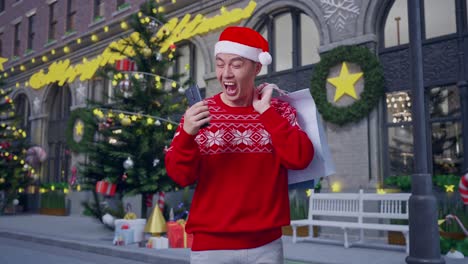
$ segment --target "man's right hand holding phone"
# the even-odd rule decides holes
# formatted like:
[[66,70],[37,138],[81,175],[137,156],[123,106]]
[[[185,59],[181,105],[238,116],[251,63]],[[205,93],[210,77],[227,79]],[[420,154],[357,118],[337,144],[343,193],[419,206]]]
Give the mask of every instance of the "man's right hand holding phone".
[[202,126],[209,123],[211,119],[210,112],[209,114],[209,109],[205,101],[200,101],[191,106],[185,113],[184,117],[184,121],[183,128],[185,132],[191,135],[196,135]]

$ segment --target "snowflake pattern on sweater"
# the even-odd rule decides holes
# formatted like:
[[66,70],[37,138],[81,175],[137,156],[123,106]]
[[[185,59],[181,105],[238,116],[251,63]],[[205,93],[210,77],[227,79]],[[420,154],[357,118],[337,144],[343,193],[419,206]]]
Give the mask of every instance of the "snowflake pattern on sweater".
[[[209,127],[201,130],[198,134],[195,139],[199,146],[201,155],[210,155],[224,153],[270,153],[274,151],[271,143],[271,136],[265,129],[259,118],[260,114],[256,112],[251,107],[251,111],[235,111],[231,112],[218,104],[214,98],[206,99],[212,119]],[[274,109],[284,117],[294,126],[298,126],[295,109],[285,102],[276,99],[272,99],[271,104]]]

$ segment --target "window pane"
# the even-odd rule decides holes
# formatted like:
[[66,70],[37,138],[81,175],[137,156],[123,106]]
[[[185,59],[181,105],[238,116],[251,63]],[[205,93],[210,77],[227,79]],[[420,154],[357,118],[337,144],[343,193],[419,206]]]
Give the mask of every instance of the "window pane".
[[389,93],[386,94],[387,114],[387,122],[389,123],[412,122],[411,109],[412,103],[411,98],[408,92],[403,91],[399,92]]
[[426,38],[431,38],[444,35],[450,34],[456,32],[456,19],[455,4],[455,0],[447,0],[443,1],[437,0],[424,0],[424,8],[425,24]]
[[308,16],[302,13],[300,17],[301,21],[301,65],[305,65],[312,64],[316,63],[320,61],[320,57],[318,52],[318,48],[320,45],[320,35],[314,21]]
[[389,176],[395,176],[412,174],[413,170],[413,135],[412,126],[408,125],[400,125],[402,126],[390,127],[388,128],[389,166]]
[[437,87],[430,90],[429,97],[429,109],[431,118],[437,118],[451,116],[460,116],[460,100],[459,89],[455,86],[450,86],[448,87]]
[[[266,27],[264,27],[260,30],[259,31],[263,37],[267,40],[268,40],[268,32]],[[267,74],[268,70],[268,67],[266,66],[262,66],[262,68],[259,74],[258,73],[259,77],[261,75]],[[271,55],[273,53],[271,49],[271,43],[270,45],[270,51]],[[275,58],[273,58],[273,61],[275,61]]]
[[195,58],[196,62],[195,61],[196,67],[195,71],[196,75],[196,82],[200,88],[205,87],[206,87],[206,84],[203,78],[203,77],[205,73],[205,69],[204,58],[200,49],[196,48],[196,54]]
[[275,36],[275,41],[274,39],[275,47],[275,52],[273,56],[275,56],[275,70],[278,71],[284,70],[292,68],[292,40],[293,42],[292,33],[292,24],[291,13],[286,13],[288,14],[281,15],[275,18],[274,22]]
[[462,150],[462,128],[460,122],[445,122],[441,123],[432,123],[432,142],[433,166],[434,174],[460,174],[462,171],[462,163],[463,159]]
[[395,1],[387,17],[385,24],[384,39],[385,43],[385,47],[390,47],[409,43],[408,27],[407,4],[407,0],[395,0]]
[[190,71],[186,71],[186,65],[190,65],[190,50],[189,45],[182,45],[178,50],[178,52],[180,56],[177,60],[178,68],[178,73],[180,74],[185,74],[179,80],[182,84],[190,78]]

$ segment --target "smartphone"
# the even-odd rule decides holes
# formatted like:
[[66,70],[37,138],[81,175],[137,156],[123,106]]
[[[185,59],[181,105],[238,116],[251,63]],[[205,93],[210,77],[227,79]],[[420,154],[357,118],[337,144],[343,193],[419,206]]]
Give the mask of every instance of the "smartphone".
[[[197,84],[194,84],[187,89],[185,90],[185,94],[188,100],[189,106],[191,106],[198,102],[202,101],[203,100],[201,96],[200,90]],[[204,128],[208,126],[210,124],[208,123],[205,124],[200,127],[203,128]]]
[[189,106],[191,106],[198,102],[203,100],[201,96],[200,90],[197,84],[190,86],[189,88],[185,90],[185,94],[188,100]]

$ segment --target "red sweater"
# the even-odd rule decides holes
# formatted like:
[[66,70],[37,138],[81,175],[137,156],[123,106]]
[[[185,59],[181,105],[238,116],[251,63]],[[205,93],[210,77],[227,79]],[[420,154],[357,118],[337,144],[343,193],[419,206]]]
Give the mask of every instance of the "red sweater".
[[306,133],[299,128],[296,118],[296,110],[287,103],[276,99],[272,99],[270,108],[261,115],[251,107],[231,107],[223,103],[219,94],[206,100],[212,118],[209,127],[200,130],[196,136],[189,135],[182,129],[183,119],[167,152],[165,162],[168,175],[181,186],[186,186],[197,182],[185,231],[194,234],[192,250],[239,249],[259,247],[281,237],[281,227],[290,223],[290,218],[287,176],[287,169],[303,169],[311,162],[314,152],[313,146]]

